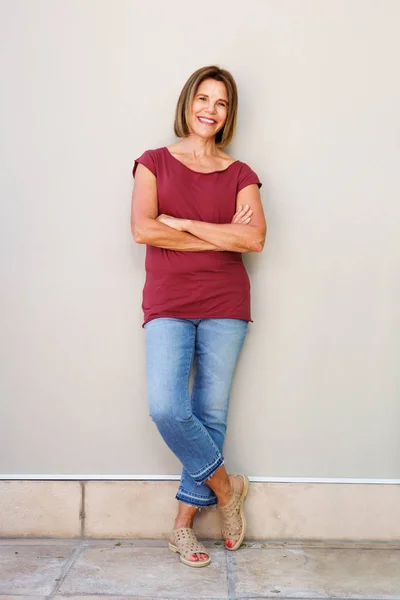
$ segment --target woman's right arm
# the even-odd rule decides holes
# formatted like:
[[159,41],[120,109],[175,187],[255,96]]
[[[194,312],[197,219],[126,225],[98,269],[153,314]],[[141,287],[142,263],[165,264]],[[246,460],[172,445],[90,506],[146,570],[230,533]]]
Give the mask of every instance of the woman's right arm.
[[178,231],[156,220],[158,216],[158,208],[156,178],[151,171],[141,164],[139,164],[136,169],[134,190],[132,195],[131,216],[131,228],[132,234],[136,243],[150,245],[171,250],[190,251],[203,251],[207,250],[222,251],[222,249],[208,242],[204,241],[189,233]]

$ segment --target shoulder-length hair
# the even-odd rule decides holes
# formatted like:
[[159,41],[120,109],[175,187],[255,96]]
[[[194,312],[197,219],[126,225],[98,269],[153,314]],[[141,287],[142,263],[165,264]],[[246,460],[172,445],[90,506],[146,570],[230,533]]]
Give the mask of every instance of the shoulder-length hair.
[[234,135],[237,121],[238,97],[236,82],[230,72],[214,65],[201,68],[194,72],[189,78],[185,84],[180,94],[177,104],[174,125],[174,131],[176,136],[182,138],[187,136],[191,133],[188,125],[189,117],[194,97],[200,84],[204,80],[209,78],[223,82],[226,88],[228,96],[228,105],[227,118],[224,126],[216,135],[215,141],[217,146],[222,148],[228,145],[231,141]]

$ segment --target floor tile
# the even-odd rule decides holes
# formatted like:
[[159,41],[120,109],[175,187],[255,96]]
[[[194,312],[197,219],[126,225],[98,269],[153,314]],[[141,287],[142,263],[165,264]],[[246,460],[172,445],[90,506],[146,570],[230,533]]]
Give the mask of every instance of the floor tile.
[[252,595],[268,598],[364,598],[400,600],[400,551],[380,549],[333,549],[311,548],[242,549],[231,558],[232,568],[236,568],[235,579],[237,598],[245,596],[249,600]]
[[58,592],[59,597],[65,594],[77,596],[96,593],[101,590],[101,594],[109,595],[140,596],[163,598],[163,596],[175,598],[227,598],[227,582],[225,553],[222,549],[211,548],[212,564],[204,568],[192,568],[181,564],[178,555],[169,551],[166,544],[164,548],[132,547],[122,545],[118,547],[88,547],[84,549],[65,578]]
[[64,567],[74,550],[75,546],[59,545],[2,545],[0,549],[0,594],[7,595],[33,595],[42,596],[50,594],[55,587]]

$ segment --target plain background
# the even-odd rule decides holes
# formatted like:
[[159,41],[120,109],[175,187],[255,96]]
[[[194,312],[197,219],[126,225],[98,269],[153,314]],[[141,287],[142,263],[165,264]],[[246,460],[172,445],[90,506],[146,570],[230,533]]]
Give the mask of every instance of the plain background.
[[262,196],[269,227],[265,251],[244,259],[252,278],[253,320],[239,365],[232,395],[225,456],[230,469],[261,477],[400,478],[400,315],[400,135],[398,58],[400,54],[400,2],[394,0],[221,0],[211,3],[189,3],[185,0],[1,0],[0,5],[1,130],[0,235],[0,472],[7,474],[125,474],[150,476],[179,473],[180,465],[165,446],[147,414],[141,300],[144,277],[144,247],[133,244],[129,226],[133,160],[145,150],[173,143],[174,104],[185,81],[196,68],[215,63],[232,71],[240,88],[239,128],[230,154],[248,163],[263,181]]

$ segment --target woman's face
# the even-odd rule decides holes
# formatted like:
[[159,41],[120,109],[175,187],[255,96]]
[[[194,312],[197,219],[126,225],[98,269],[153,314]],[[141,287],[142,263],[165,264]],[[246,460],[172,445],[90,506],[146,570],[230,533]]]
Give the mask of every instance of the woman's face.
[[225,84],[212,78],[202,81],[197,90],[192,104],[192,108],[189,121],[189,127],[191,132],[203,138],[212,138],[222,129],[226,121],[228,110],[228,96]]

